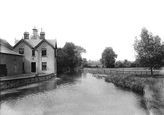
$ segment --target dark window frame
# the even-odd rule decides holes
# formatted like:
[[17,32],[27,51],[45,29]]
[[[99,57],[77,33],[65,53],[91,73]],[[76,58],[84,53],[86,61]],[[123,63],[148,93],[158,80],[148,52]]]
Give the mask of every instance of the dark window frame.
[[42,56],[43,57],[47,56],[47,49],[46,48],[42,48],[41,50]]
[[43,71],[47,70],[47,62],[42,62],[42,69]]
[[24,54],[24,48],[19,48],[19,54]]
[[35,56],[35,49],[32,49],[32,56]]

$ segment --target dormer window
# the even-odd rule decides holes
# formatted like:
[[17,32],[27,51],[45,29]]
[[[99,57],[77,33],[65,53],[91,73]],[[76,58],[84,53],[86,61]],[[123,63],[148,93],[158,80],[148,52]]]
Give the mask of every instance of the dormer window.
[[42,56],[47,56],[47,52],[46,48],[42,48]]
[[19,52],[20,54],[24,54],[24,48],[19,48]]

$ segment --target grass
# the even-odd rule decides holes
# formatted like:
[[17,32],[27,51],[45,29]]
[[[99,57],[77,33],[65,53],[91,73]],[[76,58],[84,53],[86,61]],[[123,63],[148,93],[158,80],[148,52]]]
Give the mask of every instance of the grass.
[[[101,73],[108,74],[115,73],[124,74],[128,74],[129,73],[130,74],[137,75],[141,76],[139,75],[150,76],[151,76],[151,73],[149,69],[147,68],[90,68],[92,69],[88,68],[85,68],[85,70],[88,69],[86,70],[90,70],[94,73],[98,73],[96,72]],[[160,70],[153,70],[153,73],[155,77],[160,75]]]

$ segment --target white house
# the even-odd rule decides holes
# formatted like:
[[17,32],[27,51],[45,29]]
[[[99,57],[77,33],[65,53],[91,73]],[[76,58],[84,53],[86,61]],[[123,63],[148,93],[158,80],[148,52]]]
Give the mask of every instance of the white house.
[[30,37],[28,32],[24,32],[24,38],[18,41],[16,39],[16,43],[14,47],[15,51],[19,53],[20,54],[24,55],[23,63],[24,73],[52,73],[56,74],[57,72],[56,54],[57,46],[56,40],[51,40],[45,39],[45,32],[40,31],[40,35],[39,36],[38,31],[34,26],[33,31],[33,32]]

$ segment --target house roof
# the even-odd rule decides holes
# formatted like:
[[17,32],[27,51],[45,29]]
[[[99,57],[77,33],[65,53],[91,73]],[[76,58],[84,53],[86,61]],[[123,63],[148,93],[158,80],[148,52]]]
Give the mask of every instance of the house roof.
[[33,46],[28,42],[24,39],[21,39],[19,42],[15,41],[17,42],[13,48],[15,49],[19,44],[23,42],[31,48],[33,48]]
[[22,55],[14,51],[13,47],[5,40],[0,38],[0,53],[8,54],[13,55],[17,55],[22,56]]
[[54,45],[56,44],[53,44],[54,40],[49,40],[49,41],[45,39],[44,39],[36,46],[34,47],[37,48],[44,42],[45,42],[49,45],[54,49],[55,49]]
[[44,42],[45,42],[51,46],[52,48],[56,48],[55,47],[56,40],[52,39],[22,39],[18,42],[16,39],[16,43],[14,47],[14,48],[18,46],[19,44],[23,42],[31,48],[37,48]]
[[28,39],[24,41],[28,42],[33,48],[36,46],[43,40],[39,39]]

